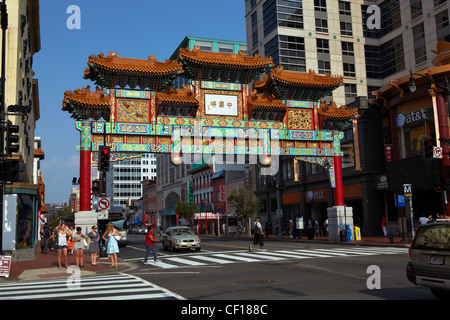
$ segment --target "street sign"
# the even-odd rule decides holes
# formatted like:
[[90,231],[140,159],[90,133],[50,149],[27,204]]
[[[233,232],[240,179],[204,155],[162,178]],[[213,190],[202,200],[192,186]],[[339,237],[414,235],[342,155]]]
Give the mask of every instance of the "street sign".
[[434,147],[433,150],[433,158],[435,158],[442,159],[443,157],[442,148],[438,147]]
[[404,196],[407,197],[411,197],[412,195],[412,193],[411,184],[406,184],[402,185],[404,186]]
[[401,207],[405,207],[405,196],[403,195],[397,195],[397,203],[398,205],[396,206]]
[[282,217],[283,215],[283,210],[281,209],[276,209],[276,213],[277,217]]
[[11,263],[11,256],[0,256],[0,276],[7,277],[9,277],[10,273]]
[[103,198],[99,200],[98,204],[98,208],[101,210],[108,210],[110,206],[110,200],[107,198]]

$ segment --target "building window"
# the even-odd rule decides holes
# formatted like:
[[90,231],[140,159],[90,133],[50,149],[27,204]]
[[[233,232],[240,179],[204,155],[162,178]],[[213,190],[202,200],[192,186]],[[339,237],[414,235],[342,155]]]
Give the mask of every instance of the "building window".
[[326,19],[316,18],[315,21],[316,27],[316,31],[319,32],[328,33],[328,21]]
[[211,52],[212,50],[212,44],[211,42],[201,41],[196,41],[196,45],[199,46],[201,51],[207,51]]
[[339,14],[351,16],[351,3],[346,1],[339,1]]
[[368,29],[366,22],[370,15],[367,12],[368,5],[362,5],[362,16],[364,36],[371,38],[376,38],[378,39],[402,26],[401,20],[401,16],[400,5],[399,0],[385,0],[379,4],[380,9],[381,13],[381,29]]
[[354,46],[352,42],[348,42],[342,41],[342,55],[350,56],[354,56]]
[[219,43],[218,46],[218,51],[221,53],[234,53],[234,45],[231,43]]
[[435,16],[436,22],[436,29],[439,30],[444,29],[444,28],[449,26],[448,11],[446,10],[442,12]]
[[265,55],[272,57],[275,65],[281,65],[286,70],[293,71],[306,72],[306,62],[305,43],[304,38],[299,37],[287,36],[280,35],[279,37],[275,37],[271,40],[265,45]]
[[303,29],[304,27],[303,16],[302,1],[278,1],[278,5],[277,9],[278,13],[278,25],[282,27],[294,28],[299,29]]
[[321,74],[331,73],[331,66],[330,61],[318,60],[318,73]]
[[421,16],[423,14],[422,11],[422,1],[420,0],[410,0],[411,15],[411,19],[414,19]]
[[425,38],[424,25],[422,22],[421,24],[420,24],[413,28],[413,34],[414,42],[419,41],[417,40],[423,39]]
[[347,22],[340,22],[341,35],[350,36],[352,36],[353,35],[352,30],[352,24]]
[[416,64],[418,64],[426,61],[427,60],[426,47],[422,47],[415,49],[415,58]]
[[448,0],[434,0],[434,6],[435,8],[446,2]]
[[344,76],[351,77],[356,77],[355,66],[354,64],[350,63],[343,63],[344,75]]
[[329,46],[329,40],[325,39],[322,39],[318,38],[317,40],[316,38],[317,48],[317,52],[320,53],[324,53],[328,54],[330,53]]
[[315,11],[323,12],[327,12],[326,1],[327,0],[314,0],[314,7]]
[[257,12],[256,12],[251,16],[252,28],[252,43],[253,47],[257,46],[258,44],[258,38],[257,21]]
[[357,89],[356,84],[346,84],[344,85],[345,91],[345,97],[348,98],[356,98],[357,96]]
[[277,26],[277,9],[276,0],[268,0],[270,1],[266,1],[263,5],[263,17],[264,33],[264,37],[267,37]]

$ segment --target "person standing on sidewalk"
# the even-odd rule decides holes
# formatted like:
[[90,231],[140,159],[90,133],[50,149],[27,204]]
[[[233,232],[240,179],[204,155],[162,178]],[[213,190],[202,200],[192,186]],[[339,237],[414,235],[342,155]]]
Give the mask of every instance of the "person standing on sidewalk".
[[87,242],[89,239],[87,236],[82,233],[82,231],[81,227],[77,227],[75,232],[72,237],[74,244],[74,250],[76,257],[76,265],[81,269],[83,269],[84,265],[84,254],[85,246],[83,242],[84,238]]
[[146,252],[144,260],[144,264],[148,264],[148,260],[150,253],[151,252],[152,252],[154,260],[154,262],[160,262],[160,261],[157,256],[157,252],[155,244],[155,242],[159,242],[159,239],[156,239],[154,233],[154,227],[152,223],[150,226],[149,224],[147,231],[145,244],[146,250]]
[[107,244],[107,254],[110,255],[111,259],[111,267],[118,267],[117,262],[117,254],[119,251],[118,243],[114,236],[116,235],[120,237],[120,233],[115,229],[113,224],[109,223],[102,237],[106,242]]
[[58,257],[58,261],[59,269],[62,269],[61,264],[61,256],[64,255],[65,259],[65,267],[68,268],[67,244],[67,237],[73,236],[70,230],[64,225],[66,224],[61,224],[56,228],[56,232],[58,239],[57,251]]
[[47,224],[46,222],[41,228],[40,232],[41,236],[41,253],[47,254],[48,252],[49,244],[51,233],[50,229]]
[[90,252],[91,256],[91,265],[93,266],[97,266],[97,257],[100,251],[99,244],[100,235],[97,231],[97,226],[94,225],[91,229],[93,230],[88,234],[89,240],[90,238],[88,251]]
[[257,245],[259,244],[261,248],[261,251],[267,251],[263,248],[264,244],[264,234],[260,220],[258,216],[255,220],[254,227],[254,238],[252,243],[249,247],[249,251],[253,251],[253,245]]

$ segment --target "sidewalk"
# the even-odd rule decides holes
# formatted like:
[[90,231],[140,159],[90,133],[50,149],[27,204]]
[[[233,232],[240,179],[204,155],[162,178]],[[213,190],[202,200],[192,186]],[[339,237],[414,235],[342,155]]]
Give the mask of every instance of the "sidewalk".
[[[0,283],[15,281],[30,281],[60,278],[67,278],[72,275],[66,272],[66,268],[59,269],[57,256],[52,250],[47,254],[43,254],[36,252],[34,260],[20,261],[12,261],[9,278],[0,277]],[[361,241],[343,242],[330,242],[327,237],[316,237],[312,240],[307,240],[306,236],[299,239],[292,239],[285,236],[282,240],[272,235],[264,240],[271,241],[283,241],[305,243],[315,243],[326,244],[324,243],[347,245],[360,245],[410,247],[408,242],[402,242],[402,237],[394,237],[392,244],[388,237],[363,237]],[[111,267],[110,258],[100,258],[97,262],[97,266],[90,265],[90,255],[85,252],[84,259],[84,267],[81,271],[81,276],[93,276],[99,274],[115,273],[119,271],[124,271],[132,269],[133,265],[126,262],[120,261],[120,253],[119,258],[118,268]],[[201,236],[210,239],[218,238],[216,239],[226,238],[233,239],[237,238],[251,241],[252,237],[248,236],[220,236],[211,235],[207,236]],[[69,265],[75,266],[75,256],[69,256]],[[62,258],[62,265],[64,262],[64,258]],[[39,247],[36,251],[40,251]]]
[[[46,254],[36,253],[33,260],[16,261],[12,261],[10,271],[9,277],[0,277],[0,284],[13,281],[30,281],[60,278],[67,278],[73,275],[64,266],[64,257],[62,257],[62,268],[60,271],[58,264],[58,258],[54,251],[50,251]],[[90,260],[90,253],[84,253],[84,266],[81,270],[81,276],[93,276],[97,274],[105,274],[118,272],[128,270],[133,267],[131,265],[118,259],[118,268],[111,267],[111,260],[108,258],[97,258],[97,266],[92,266]],[[69,267],[76,267],[76,257],[68,255]],[[40,252],[40,248],[36,251]]]

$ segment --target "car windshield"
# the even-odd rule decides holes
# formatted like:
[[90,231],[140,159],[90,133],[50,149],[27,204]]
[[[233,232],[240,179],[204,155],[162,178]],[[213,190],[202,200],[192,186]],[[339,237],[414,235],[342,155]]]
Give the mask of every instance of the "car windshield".
[[429,249],[450,250],[450,224],[444,224],[440,225],[436,225],[424,226],[418,229],[415,239],[413,248],[420,249]]
[[194,235],[193,231],[191,229],[185,228],[181,228],[177,229],[173,229],[172,231],[172,235]]

